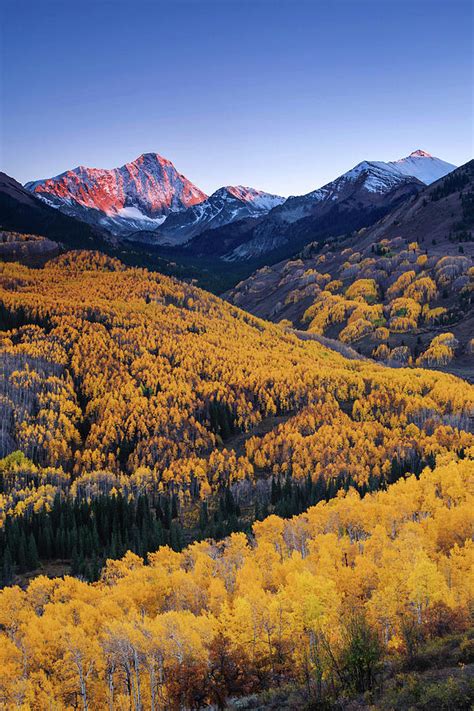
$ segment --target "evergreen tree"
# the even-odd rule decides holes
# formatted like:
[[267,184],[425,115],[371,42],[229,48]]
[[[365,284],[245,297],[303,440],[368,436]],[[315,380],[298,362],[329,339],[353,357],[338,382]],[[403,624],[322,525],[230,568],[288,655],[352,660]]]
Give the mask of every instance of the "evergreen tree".
[[26,550],[26,566],[27,570],[35,570],[39,565],[39,560],[37,548],[35,539],[32,533],[30,533]]

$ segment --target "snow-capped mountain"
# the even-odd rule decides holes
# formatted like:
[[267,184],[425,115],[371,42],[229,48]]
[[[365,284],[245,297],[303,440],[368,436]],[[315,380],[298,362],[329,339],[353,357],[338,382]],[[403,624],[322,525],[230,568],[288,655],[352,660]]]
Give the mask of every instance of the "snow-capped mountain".
[[66,214],[106,229],[114,235],[123,236],[133,235],[134,240],[166,245],[190,244],[191,250],[226,249],[225,259],[238,260],[259,256],[286,243],[301,240],[307,233],[311,238],[314,233],[330,234],[337,230],[355,229],[368,223],[369,212],[378,218],[386,207],[393,208],[392,196],[416,190],[415,184],[430,183],[449,173],[456,167],[418,149],[405,158],[395,161],[364,161],[326,185],[305,195],[286,199],[243,186],[229,186],[219,189],[209,197],[178,171],[170,161],[155,153],[145,153],[132,162],[111,170],[79,167],[52,178],[27,183],[25,188],[48,204]]
[[282,206],[271,211],[268,216],[254,226],[245,241],[240,238],[237,246],[223,256],[225,261],[239,261],[257,258],[269,252],[284,249],[295,252],[308,242],[323,238],[342,235],[374,223],[400,202],[417,193],[424,186],[418,179],[407,176],[394,176],[371,164],[362,164],[329,185],[302,197],[289,198]]
[[353,168],[324,186],[303,196],[290,197],[281,208],[271,213],[286,222],[294,222],[312,213],[316,204],[328,202],[332,203],[343,200],[360,193],[383,194],[406,182],[407,178],[414,178],[426,184],[432,183],[455,169],[455,166],[432,156],[424,151],[417,150],[405,158],[390,162],[374,161],[362,161]]
[[422,186],[440,178],[456,168],[452,165],[418,149],[406,158],[391,162],[373,161],[363,161],[331,182],[305,195],[289,198],[281,205],[270,211],[266,218],[249,227],[247,236],[239,234],[236,246],[222,257],[228,261],[237,261],[260,257],[267,252],[280,249],[286,244],[291,249],[292,244],[300,245],[319,236],[335,236],[373,223],[405,197],[418,191]]
[[[238,186],[227,186],[219,189],[203,202],[193,206],[182,212],[169,214],[156,232],[156,242],[162,244],[183,244],[204,231],[218,228],[238,220],[265,215],[273,208],[283,203],[285,198],[264,192],[250,187]],[[135,235],[139,240],[139,235]]]
[[[324,264],[318,264],[319,252],[317,246],[309,245],[302,249],[297,259],[291,258],[256,271],[248,278],[243,280],[225,296],[233,304],[261,318],[278,321],[288,319],[295,323],[302,323],[304,313],[315,294],[309,288],[305,294],[304,289],[308,283],[304,278],[312,269],[323,270],[333,279],[346,279],[345,286],[355,279],[371,276],[386,287],[396,279],[400,272],[390,274],[390,260],[376,255],[380,252],[372,247],[386,240],[397,246],[395,252],[403,252],[403,243],[408,244],[416,239],[434,257],[428,260],[427,269],[432,269],[440,255],[457,255],[459,243],[451,238],[453,234],[461,232],[460,226],[466,225],[466,216],[460,195],[474,189],[474,159],[457,169],[446,179],[442,179],[434,185],[423,187],[413,199],[406,200],[373,225],[368,227],[358,236],[356,245],[352,239],[339,241],[324,251]],[[351,269],[345,269],[347,246],[359,253],[360,271],[349,276]],[[431,200],[439,189],[445,196],[442,200]],[[288,298],[295,289],[299,289],[300,297],[296,299]],[[464,247],[468,262],[470,251]],[[368,354],[374,346],[367,344]]]
[[271,252],[294,252],[309,241],[340,235],[372,224],[405,199],[417,193],[425,184],[430,183],[450,172],[456,167],[419,150],[397,161],[362,161],[347,172],[322,187],[301,196],[293,196],[271,210],[266,216],[243,222],[238,222],[210,232],[205,232],[190,241],[186,248],[198,254],[220,254],[225,261],[239,261],[260,258]]
[[456,166],[433,156],[422,150],[418,149],[405,158],[390,162],[384,165],[393,166],[397,171],[407,175],[414,176],[424,183],[428,185],[443,177],[454,170]]
[[156,229],[170,213],[184,210],[205,200],[207,195],[176,170],[172,162],[155,153],[145,153],[132,162],[111,170],[80,167],[65,172],[53,178],[26,183],[25,187],[49,204],[65,213],[104,227],[117,234],[126,233],[138,229]]

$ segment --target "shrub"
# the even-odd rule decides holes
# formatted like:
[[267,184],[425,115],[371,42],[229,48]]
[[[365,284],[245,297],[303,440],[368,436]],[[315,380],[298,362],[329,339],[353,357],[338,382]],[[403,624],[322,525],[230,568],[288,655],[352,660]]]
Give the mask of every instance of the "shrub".
[[453,610],[441,601],[436,601],[426,612],[424,622],[424,629],[427,636],[431,638],[436,637],[441,637],[458,632],[464,631],[468,624],[466,617],[460,609]]
[[411,364],[411,354],[410,349],[406,346],[399,346],[392,349],[390,353],[389,360],[392,362],[406,365]]
[[346,327],[342,329],[339,335],[339,339],[344,343],[348,343],[363,337],[373,330],[373,326],[371,322],[363,318],[359,318],[349,323],[348,323]]
[[447,365],[453,359],[455,350],[459,344],[457,340],[452,333],[444,333],[433,338],[428,349],[417,359],[417,364],[422,365]]
[[332,293],[335,293],[341,290],[343,283],[341,280],[332,280],[325,286],[326,290]]
[[385,343],[381,344],[372,351],[372,357],[378,360],[387,360],[390,354],[390,350],[389,348]]
[[388,328],[381,326],[377,328],[376,329],[374,333],[376,339],[381,341],[385,341],[388,340],[390,333]]
[[415,271],[410,270],[410,271],[403,272],[389,288],[387,291],[387,298],[392,299],[403,294],[405,290],[411,283],[416,277]]
[[346,290],[346,297],[349,299],[362,299],[369,303],[373,303],[377,301],[379,294],[377,283],[372,279],[358,279],[351,284]]
[[339,663],[347,680],[347,686],[357,692],[364,692],[373,688],[376,676],[380,668],[383,652],[383,647],[376,632],[368,623],[364,615],[356,612],[346,623],[343,632],[343,646],[340,656]]
[[436,298],[438,294],[435,282],[429,277],[422,277],[411,283],[405,290],[403,295],[407,298],[411,298],[420,303],[426,303]]

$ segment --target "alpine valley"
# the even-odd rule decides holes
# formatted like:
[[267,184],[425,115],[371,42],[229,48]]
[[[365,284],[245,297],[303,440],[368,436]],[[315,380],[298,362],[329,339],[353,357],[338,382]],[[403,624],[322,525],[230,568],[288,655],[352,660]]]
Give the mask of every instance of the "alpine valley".
[[77,2],[21,0],[3,3],[1,20],[0,215],[0,711],[474,711],[474,163],[472,147],[472,0],[330,0],[84,0]]
[[474,160],[457,167],[419,150],[393,162],[363,161],[329,183],[301,196],[285,198],[250,187],[225,186],[208,196],[165,159],[152,152],[112,171],[80,167],[24,186],[3,173],[0,177],[0,676],[0,711],[198,711],[249,710],[469,711],[474,701],[474,520],[474,377],[473,300]]
[[[147,153],[122,167],[110,170],[78,167],[54,177],[26,183],[23,190],[35,197],[29,200],[36,210],[25,210],[28,199],[17,184],[12,192],[13,179],[5,175],[0,188],[0,199],[3,203],[2,227],[12,231],[37,234],[60,243],[64,247],[91,246],[91,236],[97,247],[132,264],[154,268],[184,278],[195,279],[197,283],[217,293],[225,291],[260,267],[292,256],[307,244],[342,236],[371,225],[415,195],[427,185],[449,173],[455,166],[418,149],[405,158],[392,162],[364,161],[326,185],[301,196],[286,199],[251,187],[225,186],[208,196],[177,170],[170,161],[154,153]],[[57,230],[57,223],[61,224],[62,215],[75,219],[73,230]],[[54,220],[50,209],[55,209],[59,216]],[[39,199],[45,207],[42,212],[38,205]]]

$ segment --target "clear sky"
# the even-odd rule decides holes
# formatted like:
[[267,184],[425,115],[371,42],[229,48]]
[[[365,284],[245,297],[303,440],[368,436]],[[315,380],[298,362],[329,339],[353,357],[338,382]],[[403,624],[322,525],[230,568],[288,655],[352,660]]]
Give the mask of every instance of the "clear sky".
[[468,0],[159,0],[1,0],[1,169],[23,182],[60,173],[76,166],[117,167],[145,152],[157,152],[173,161],[178,169],[208,193],[225,184],[249,185],[284,195],[305,193],[323,184],[364,159],[392,160],[420,148],[458,165],[473,156],[472,2]]

